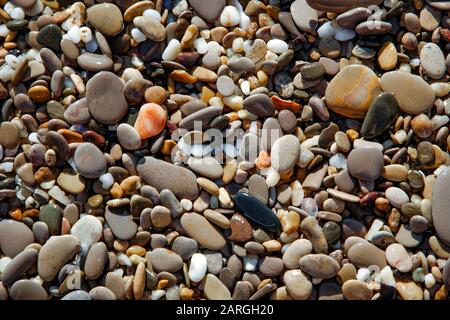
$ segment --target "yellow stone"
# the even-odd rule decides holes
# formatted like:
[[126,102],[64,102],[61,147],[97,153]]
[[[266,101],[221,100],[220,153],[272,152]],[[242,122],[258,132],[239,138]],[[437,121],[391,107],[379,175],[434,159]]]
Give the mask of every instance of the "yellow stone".
[[383,70],[388,70],[392,69],[397,65],[398,59],[397,51],[394,44],[391,42],[385,42],[379,50],[377,59],[378,63]]

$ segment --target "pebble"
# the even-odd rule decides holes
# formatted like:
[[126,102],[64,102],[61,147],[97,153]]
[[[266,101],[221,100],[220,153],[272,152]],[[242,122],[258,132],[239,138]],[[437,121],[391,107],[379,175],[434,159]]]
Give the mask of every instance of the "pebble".
[[[392,71],[384,74],[380,79],[381,87],[383,91],[393,93],[401,110],[409,114],[415,114],[426,113],[432,106],[435,100],[435,95],[430,85],[424,81],[421,77],[400,71]],[[402,83],[402,86],[398,86],[398,83]],[[413,101],[416,103],[409,103]]]
[[85,142],[78,146],[74,154],[74,160],[75,166],[81,176],[91,179],[100,177],[106,170],[107,165],[106,160],[104,156],[100,150],[94,144],[89,142]]
[[92,26],[100,32],[108,36],[115,36],[122,30],[123,26],[123,19],[122,14],[118,6],[114,4],[106,3],[99,3],[101,4],[96,4],[90,7],[86,10],[88,20]]
[[38,252],[34,249],[30,249],[23,251],[15,257],[7,264],[2,273],[1,279],[3,284],[7,286],[10,286],[18,280],[19,280],[23,273],[27,271],[31,267],[35,264],[38,256]]
[[211,250],[219,250],[223,248],[226,244],[226,242],[222,235],[209,223],[207,219],[200,215],[196,213],[186,213],[182,215],[180,222],[187,234],[195,240],[201,246]]
[[298,239],[292,242],[284,253],[282,258],[284,263],[287,268],[292,269],[298,269],[300,266],[299,262],[302,257],[312,252],[312,245],[310,241],[306,239]]
[[42,247],[39,254],[37,265],[39,276],[45,281],[50,281],[54,279],[62,267],[80,251],[81,245],[79,240],[74,235],[62,235],[60,236],[51,236],[48,240]]
[[443,53],[439,46],[434,43],[426,43],[422,48],[420,52],[420,62],[423,69],[425,73],[429,76],[434,79],[439,79],[443,77],[446,71],[445,57]]
[[352,279],[345,282],[342,287],[342,291],[344,295],[344,297],[348,300],[369,300],[373,297],[373,292],[368,285],[368,284],[360,280],[356,280]]
[[386,249],[386,258],[390,266],[396,269],[401,272],[408,273],[413,267],[413,263],[410,256],[406,250],[401,244],[394,243],[389,245]]
[[436,182],[433,188],[432,201],[432,212],[433,224],[436,230],[436,232],[440,240],[444,242],[445,244],[450,245],[450,221],[448,217],[448,211],[446,208],[450,205],[448,197],[448,188],[450,180],[450,170],[448,166],[442,173],[437,176]]
[[347,254],[350,262],[360,267],[367,267],[373,265],[379,266],[380,268],[384,268],[386,265],[386,261],[385,252],[368,242],[355,243],[348,251]]
[[158,42],[163,41],[166,37],[166,30],[162,24],[158,21],[154,19],[147,16],[138,16],[133,19],[133,23],[145,36],[151,40]]
[[407,194],[401,189],[397,187],[391,187],[386,190],[385,195],[387,199],[388,199],[390,204],[396,208],[400,208],[405,203],[409,202],[409,198]]
[[380,83],[374,72],[367,67],[360,65],[352,65],[344,68],[334,77],[327,87],[325,94],[325,97],[327,105],[330,109],[340,115],[351,118],[359,119],[363,119],[373,100],[377,96],[381,93]]
[[206,276],[206,280],[204,284],[204,286],[203,293],[208,300],[230,300],[231,298],[231,294],[227,287],[214,275],[212,274],[207,274]]
[[234,197],[236,208],[244,213],[245,217],[260,227],[267,230],[275,232],[279,230],[280,226],[280,222],[277,217],[270,209],[254,196],[249,195],[245,193],[239,193]]
[[102,275],[105,265],[108,260],[108,250],[106,246],[103,242],[97,242],[91,246],[88,252],[84,266],[84,271],[86,278],[91,279],[96,279]]
[[199,193],[195,175],[189,170],[149,156],[150,157],[144,157],[142,162],[137,165],[137,169],[139,176],[143,179],[145,183],[154,187],[159,191],[166,189],[171,190],[178,198],[195,199]]
[[369,148],[361,148],[353,149],[350,153],[347,160],[347,165],[349,174],[354,177],[362,180],[369,181],[374,181],[379,177],[382,172],[384,163],[383,156],[381,152],[375,148],[367,147]]
[[153,267],[156,272],[164,271],[169,272],[176,272],[182,268],[183,262],[182,258],[177,254],[167,249],[163,248],[156,248],[150,252],[150,258],[152,262]]
[[312,284],[304,274],[301,270],[295,269],[293,270],[289,270],[284,273],[283,280],[286,286],[287,293],[295,300],[307,300],[311,296],[313,288]]
[[243,105],[244,109],[245,109],[259,117],[271,117],[275,111],[275,107],[273,103],[269,97],[264,94],[258,93],[250,96],[243,100]]
[[334,277],[338,272],[340,268],[339,264],[334,259],[327,255],[323,254],[308,254],[300,258],[299,265],[302,270],[308,274],[315,278],[324,279],[329,279]]
[[297,137],[293,135],[286,135],[281,137],[275,141],[271,149],[271,163],[272,167],[281,174],[287,173],[291,170],[298,159],[300,155],[300,143]]
[[33,280],[23,279],[18,281],[13,284],[10,290],[10,296],[12,300],[48,300],[48,295],[44,288],[37,282]]
[[127,102],[124,96],[124,86],[121,80],[114,74],[108,71],[101,71],[94,76],[87,82],[86,89],[87,105],[91,116],[102,124],[114,124],[124,117],[128,110]]
[[24,223],[11,220],[2,220],[0,223],[0,248],[4,255],[13,258],[25,249],[26,247],[34,242],[34,238],[33,233]]
[[123,209],[119,208],[106,207],[105,212],[105,219],[112,231],[114,235],[118,238],[122,240],[127,240],[132,238],[136,233],[138,227],[134,221],[133,222],[132,216],[127,214]]
[[71,228],[71,234],[79,240],[81,244],[87,246],[88,248],[95,243],[99,241],[102,235],[103,231],[102,224],[99,219],[93,216],[89,215],[85,215],[76,222]]
[[291,14],[294,21],[297,27],[301,30],[307,32],[314,33],[317,27],[318,23],[318,14],[316,10],[310,7],[308,1],[304,0],[295,0],[290,7]]

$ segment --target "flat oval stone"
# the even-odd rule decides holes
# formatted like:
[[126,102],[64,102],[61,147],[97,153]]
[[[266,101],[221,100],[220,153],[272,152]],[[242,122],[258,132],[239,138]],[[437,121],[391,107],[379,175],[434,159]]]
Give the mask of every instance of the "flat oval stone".
[[120,208],[115,208],[107,207],[105,211],[105,219],[112,231],[114,235],[118,238],[122,240],[127,240],[132,238],[136,234],[138,226],[133,220],[133,216],[128,214],[124,209]]
[[449,195],[450,189],[450,167],[448,167],[437,176],[436,183],[433,188],[432,201],[432,212],[433,224],[435,228],[438,238],[446,244],[450,246],[450,216],[449,212],[450,204],[450,199]]
[[13,258],[18,254],[23,251],[26,247],[34,242],[34,238],[33,233],[24,223],[13,220],[4,220],[0,222],[0,248],[3,254],[8,257]]
[[283,271],[284,267],[283,261],[279,258],[277,257],[265,256],[261,261],[259,267],[259,272],[261,272],[264,276],[269,277],[275,277],[277,276]]
[[259,94],[254,94],[244,99],[243,104],[244,109],[245,109],[259,117],[272,117],[275,112],[275,107],[272,101],[266,94],[258,93]]
[[397,101],[392,93],[382,93],[373,100],[365,117],[360,131],[361,135],[365,138],[372,138],[376,137],[380,135],[390,128],[396,119],[400,111],[398,105]]
[[347,160],[347,166],[349,174],[354,177],[362,180],[369,181],[373,181],[377,179],[381,174],[383,169],[384,162],[382,153],[378,149],[374,148],[366,147],[368,148],[361,148],[353,149],[350,153]]
[[360,65],[349,65],[340,71],[331,81],[327,87],[325,95],[327,105],[331,110],[340,115],[351,118],[359,119],[363,119],[373,100],[377,96],[382,92],[378,78],[374,72],[366,66]]
[[383,44],[383,45],[379,50],[377,60],[380,66],[383,70],[389,70],[393,68],[397,65],[398,58],[397,51],[395,45],[391,42],[387,42]]
[[181,218],[180,221],[183,228],[190,237],[197,241],[199,245],[208,249],[213,250],[220,250],[226,245],[226,241],[222,235],[209,223],[207,219],[200,215],[196,213],[184,213]]
[[367,7],[371,5],[377,5],[381,4],[384,0],[307,0],[309,5],[317,10],[327,12],[333,12],[338,13],[346,11],[358,7]]
[[47,300],[48,298],[47,292],[45,290],[39,283],[34,280],[23,279],[15,282],[11,288],[10,293],[11,299],[16,300]]
[[337,275],[337,274],[340,269],[339,263],[336,260],[329,256],[324,254],[308,254],[300,258],[299,262],[300,268],[308,274],[315,278],[326,279],[332,278]]
[[237,210],[242,211],[247,218],[257,225],[262,228],[273,232],[277,232],[280,228],[281,224],[277,216],[265,205],[259,200],[255,197],[241,192],[236,195],[234,199]]
[[298,28],[302,30],[310,33],[314,32],[317,27],[318,23],[318,15],[317,11],[310,6],[306,0],[295,0],[290,7],[291,14],[294,21]]
[[251,72],[255,70],[255,65],[253,61],[246,57],[241,57],[234,60],[228,61],[227,65],[232,72],[237,73]]
[[372,289],[370,289],[367,283],[363,281],[354,279],[352,279],[345,282],[342,287],[342,291],[346,299],[351,300],[369,300],[371,299],[373,294]]
[[218,106],[210,106],[195,112],[182,119],[179,124],[179,127],[185,129],[190,130],[194,129],[196,122],[199,123],[202,128],[206,128],[209,124],[213,118],[217,117],[222,111],[222,107]]
[[367,19],[371,14],[371,11],[367,8],[362,7],[359,7],[352,9],[345,12],[336,17],[336,23],[340,26],[344,28],[352,29],[355,28],[358,23],[362,21]]
[[50,203],[46,205],[41,207],[40,210],[39,217],[39,221],[41,221],[47,224],[50,234],[51,235],[56,235],[60,233],[61,228],[62,216],[62,212],[60,208],[56,205],[52,203]]
[[261,136],[260,143],[261,149],[270,152],[273,145],[283,134],[280,124],[278,120],[274,118],[267,118],[264,122],[261,131]]
[[192,156],[188,159],[187,164],[191,170],[197,173],[209,178],[216,179],[221,177],[223,173],[223,169],[217,159],[213,157],[207,157],[197,158]]
[[385,252],[374,245],[368,242],[360,242],[362,243],[357,243],[350,247],[348,251],[347,255],[351,263],[352,263],[359,267],[367,267],[373,265],[379,266],[380,268],[384,268],[387,264],[385,254]]
[[87,104],[91,115],[94,119],[104,124],[114,124],[116,123],[125,116],[128,110],[128,106],[124,94],[124,84],[114,73],[106,71],[101,71],[95,75],[87,82],[86,89]]
[[311,253],[313,248],[311,242],[307,239],[298,239],[292,242],[284,253],[282,258],[286,268],[293,269],[298,269],[300,266],[299,262],[302,257],[306,255]]
[[135,128],[126,123],[121,123],[118,127],[116,133],[117,131],[117,136],[121,146],[128,150],[134,150],[138,149],[141,145],[141,138],[139,134]]
[[292,135],[284,135],[275,141],[272,147],[271,152],[271,166],[277,171],[281,174],[289,172],[293,167],[299,158],[300,154],[300,144],[299,140],[296,136]]
[[195,175],[188,169],[149,156],[144,158],[137,164],[137,171],[139,175],[144,181],[145,183],[154,187],[159,191],[166,189],[170,189],[179,199],[184,198],[192,200],[197,198],[199,191]]
[[18,145],[20,136],[19,135],[19,130],[15,124],[11,122],[5,121],[0,124],[0,145],[6,148],[14,148]]
[[77,57],[77,61],[80,67],[84,69],[89,71],[96,72],[106,70],[110,70],[113,65],[113,63],[112,59],[104,55],[86,52]]
[[123,26],[123,20],[122,13],[117,5],[109,3],[100,3],[89,7],[86,11],[87,11],[87,17],[91,25],[100,32],[106,35],[111,36],[115,36],[122,30]]
[[87,178],[94,179],[99,177],[105,172],[107,167],[106,160],[102,152],[98,148],[97,146],[89,142],[85,142],[78,146],[74,154],[74,158],[75,166],[81,175]]
[[20,253],[9,262],[4,269],[1,278],[2,283],[7,286],[11,286],[15,282],[35,263],[38,257],[38,252],[34,249],[29,249]]
[[425,44],[422,48],[420,52],[420,62],[423,69],[428,76],[434,79],[439,79],[443,77],[446,71],[446,67],[445,58],[443,53],[441,49],[437,44],[431,42]]
[[416,114],[425,113],[429,111],[433,105],[435,100],[435,95],[433,90],[430,85],[419,76],[410,74],[402,71],[392,71],[384,74],[380,79],[381,87],[384,92],[389,92],[394,94],[399,106],[402,111],[411,114]]
[[150,258],[152,262],[152,266],[153,266],[156,272],[164,271],[169,272],[177,272],[182,268],[183,264],[183,260],[179,255],[174,252],[164,248],[156,248],[150,252]]
[[79,252],[81,247],[80,241],[74,235],[63,235],[61,236],[54,236],[50,237],[40,250],[37,265],[39,276],[45,281],[50,281],[54,279],[62,267],[66,263],[75,256],[75,254]]
[[357,34],[364,35],[378,35],[385,34],[390,32],[392,28],[392,24],[388,22],[382,21],[364,21],[366,22],[362,22],[356,26],[355,30]]

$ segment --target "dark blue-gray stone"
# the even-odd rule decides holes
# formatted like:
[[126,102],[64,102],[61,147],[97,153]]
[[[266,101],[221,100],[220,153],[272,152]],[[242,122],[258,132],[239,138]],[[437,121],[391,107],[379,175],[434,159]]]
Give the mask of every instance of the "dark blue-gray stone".
[[245,217],[258,226],[269,231],[275,232],[279,231],[280,227],[280,222],[277,216],[263,203],[260,200],[253,196],[240,192],[234,197],[236,209],[244,213]]
[[386,131],[393,124],[397,117],[399,113],[399,109],[398,104],[393,94],[387,92],[381,94],[374,99],[370,106],[363,123],[360,131],[361,135],[365,138],[373,138],[380,135]]

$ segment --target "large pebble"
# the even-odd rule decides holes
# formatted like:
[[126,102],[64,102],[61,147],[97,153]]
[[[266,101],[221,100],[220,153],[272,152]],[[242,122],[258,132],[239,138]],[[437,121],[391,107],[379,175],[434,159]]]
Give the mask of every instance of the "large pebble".
[[18,222],[14,220],[4,220],[0,222],[0,248],[3,254],[11,258],[13,258],[18,254],[24,250],[27,246],[34,242],[34,238],[33,233],[24,223]]
[[312,283],[308,279],[303,273],[300,269],[295,269],[293,270],[289,270],[284,273],[283,280],[286,286],[286,290],[291,297],[296,300],[307,300],[311,296],[312,292]]
[[347,165],[348,171],[350,175],[356,178],[367,181],[374,181],[379,177],[382,172],[383,166],[384,164],[383,155],[378,149],[369,147],[367,148],[361,148],[353,149],[350,153],[347,160]]
[[270,231],[277,232],[281,225],[279,220],[277,216],[263,203],[257,198],[248,194],[240,192],[235,197],[236,208],[244,213],[246,218],[247,218],[257,225],[262,228]]
[[381,86],[383,91],[393,93],[397,101],[399,106],[402,111],[411,114],[415,114],[426,113],[433,106],[435,99],[435,95],[433,90],[430,85],[419,76],[400,71],[392,71],[384,74],[380,79]]
[[436,183],[433,188],[432,201],[432,210],[433,224],[439,239],[448,245],[450,245],[450,216],[449,212],[450,204],[450,199],[449,195],[450,189],[450,167],[448,167],[437,176]]
[[206,256],[200,253],[195,253],[191,258],[188,275],[189,273],[189,278],[194,282],[199,282],[202,280],[206,273],[207,269],[207,261]]
[[122,30],[123,26],[123,20],[122,13],[117,5],[109,3],[100,3],[89,7],[87,10],[87,17],[91,25],[100,32],[106,35],[111,36],[115,36]]
[[399,109],[397,101],[392,93],[382,93],[373,100],[366,115],[360,131],[361,135],[365,138],[373,138],[380,135],[390,128],[396,119],[399,113]]
[[132,215],[129,215],[126,211],[121,208],[113,208],[107,207],[105,211],[105,218],[113,233],[116,237],[122,240],[127,240],[133,237],[136,233],[138,227],[134,221]]
[[308,274],[315,278],[324,279],[328,279],[334,277],[339,272],[340,267],[336,260],[329,256],[324,254],[309,254],[302,257],[299,262],[300,268]]
[[309,5],[317,10],[327,12],[334,12],[338,13],[346,11],[358,7],[367,7],[371,5],[377,5],[381,4],[384,0],[307,0]]
[[318,14],[316,10],[310,7],[310,6],[306,0],[295,0],[290,7],[292,17],[295,23],[300,30],[313,33],[317,27],[318,23]]
[[49,281],[53,280],[65,263],[66,263],[72,259],[76,253],[80,252],[81,245],[80,241],[73,235],[64,235],[60,236],[51,236],[42,247],[39,253],[38,262],[37,266],[39,275],[44,281]]
[[124,84],[114,73],[107,71],[101,71],[93,76],[87,83],[86,88],[87,103],[90,114],[94,119],[104,124],[114,124],[116,123],[125,116],[128,110],[128,106],[124,94]]
[[401,244],[393,243],[386,248],[386,259],[390,266],[404,273],[411,271],[413,264],[412,260],[405,248]]
[[167,249],[163,248],[157,248],[150,252],[150,258],[152,262],[152,265],[156,272],[164,271],[169,272],[176,272],[181,269],[183,265],[183,261],[181,257],[177,254]]
[[365,117],[366,113],[374,98],[381,93],[380,83],[375,73],[368,67],[361,65],[350,65],[341,70],[331,81],[327,87],[325,95],[327,105],[331,110],[340,115],[351,118],[362,119]]
[[186,213],[182,215],[180,222],[183,228],[190,237],[197,241],[199,245],[208,249],[213,250],[220,250],[226,245],[226,241],[222,235],[209,223],[207,219],[200,215],[196,213]]
[[434,79],[439,79],[443,77],[446,71],[446,67],[445,58],[443,53],[441,49],[437,44],[431,42],[426,44],[422,48],[420,52],[420,59],[421,65],[423,69],[427,75]]
[[14,283],[10,290],[10,295],[11,299],[16,300],[48,300],[48,295],[45,289],[35,280],[24,279],[18,281]]
[[74,158],[75,166],[81,175],[87,178],[94,179],[100,177],[106,170],[107,165],[106,160],[102,152],[98,148],[97,146],[89,142],[85,142],[78,146],[74,154]]
[[146,184],[148,184],[154,187],[159,191],[165,189],[169,189],[179,198],[186,198],[192,200],[196,198],[199,192],[196,177],[190,170],[150,156],[143,158],[141,162],[137,166],[137,171]]
[[285,135],[276,140],[271,149],[271,164],[273,168],[281,174],[284,174],[290,171],[299,158],[300,154],[300,144],[299,140],[296,136],[292,135]]

